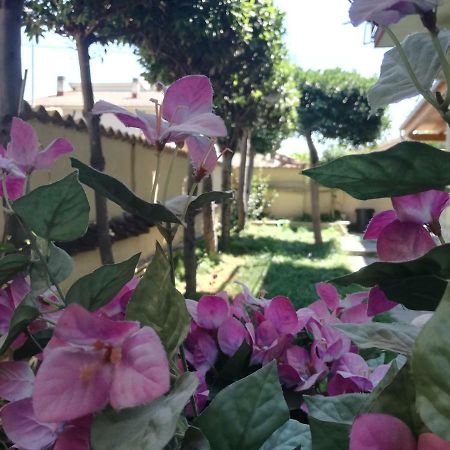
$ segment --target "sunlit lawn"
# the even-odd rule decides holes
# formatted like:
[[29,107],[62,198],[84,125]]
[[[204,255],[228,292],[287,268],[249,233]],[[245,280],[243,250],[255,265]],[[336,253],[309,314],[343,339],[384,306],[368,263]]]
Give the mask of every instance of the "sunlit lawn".
[[327,280],[350,272],[346,256],[341,250],[339,244],[340,232],[330,227],[323,230],[324,245],[319,247],[314,244],[312,231],[305,227],[293,228],[287,223],[276,225],[249,225],[245,231],[233,237],[230,251],[211,258],[201,254],[198,269],[198,293],[213,293],[224,290],[231,294],[237,293],[241,289],[237,282],[245,283],[254,294],[265,289],[268,298],[278,295],[286,295],[299,307],[308,304],[317,299],[314,288],[316,282]]

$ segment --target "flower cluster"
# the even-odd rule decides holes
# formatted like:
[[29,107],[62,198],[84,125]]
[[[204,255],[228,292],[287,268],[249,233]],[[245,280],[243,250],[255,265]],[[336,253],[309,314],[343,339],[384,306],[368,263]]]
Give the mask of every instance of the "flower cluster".
[[5,181],[0,188],[0,195],[4,195],[3,189],[6,188],[9,199],[14,200],[20,197],[24,194],[27,176],[36,170],[48,170],[58,158],[63,155],[73,151],[73,146],[66,140],[62,138],[58,138],[51,142],[45,149],[41,150],[38,138],[36,133],[32,126],[18,118],[14,117],[12,121],[11,130],[11,139],[6,149],[0,145],[0,168]]
[[166,89],[162,103],[155,102],[156,114],[148,114],[137,110],[135,115],[120,107],[104,101],[97,102],[92,110],[93,114],[113,113],[125,126],[141,129],[149,143],[156,146],[159,151],[163,151],[165,144],[173,142],[180,146],[186,143],[193,166],[196,171],[196,180],[199,181],[204,177],[212,172],[220,156],[216,151],[214,143],[210,138],[225,136],[227,132],[223,120],[212,112],[213,108],[213,90],[210,80],[204,75],[191,75],[179,79]]
[[[320,298],[309,306],[296,311],[288,297],[278,296],[271,299],[255,298],[246,290],[230,301],[225,293],[203,296],[199,301],[187,300],[187,306],[192,318],[191,329],[186,341],[186,356],[189,363],[202,380],[218,360],[221,354],[232,357],[245,342],[251,349],[250,366],[264,365],[273,360],[277,361],[280,380],[284,387],[299,392],[325,392],[331,395],[358,392],[371,392],[387,371],[389,365],[382,365],[372,369],[358,353],[356,346],[340,331],[332,326],[338,323],[367,323],[374,315],[392,308],[395,304],[386,299],[380,289],[374,288],[369,292],[358,292],[341,299],[335,287],[326,283],[318,283],[315,287]],[[205,406],[206,400],[203,396],[199,407]],[[206,385],[202,383],[202,392],[207,391]]]
[[450,204],[450,195],[446,192],[434,190],[392,198],[393,210],[384,211],[375,215],[370,222],[364,235],[364,239],[376,239],[378,256],[383,261],[392,261],[397,262],[415,259],[425,254],[436,245],[431,233],[439,237],[441,233],[439,219],[442,213]]

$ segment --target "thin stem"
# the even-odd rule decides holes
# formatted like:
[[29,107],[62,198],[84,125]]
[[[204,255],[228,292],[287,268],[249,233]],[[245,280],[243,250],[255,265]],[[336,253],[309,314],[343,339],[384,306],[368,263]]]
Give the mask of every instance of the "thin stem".
[[446,242],[441,233],[437,234],[437,236],[441,244],[444,245],[446,244]]
[[169,165],[164,184],[163,194],[162,198],[163,204],[167,199],[167,195],[169,182],[171,177],[171,173],[173,168],[176,157],[178,153],[179,148],[177,145],[176,148],[172,155]]
[[25,333],[33,342],[40,350],[42,353],[44,350],[43,348],[37,340],[29,330],[27,327],[25,330]]
[[155,197],[156,193],[156,189],[158,184],[160,172],[161,161],[161,157],[162,151],[157,150],[157,154],[156,169],[154,178],[150,197],[150,201],[152,202],[156,202],[156,198]]
[[431,33],[432,42],[437,52],[442,68],[446,81],[447,86],[447,90],[446,97],[443,104],[440,105],[441,109],[445,112],[448,108],[450,104],[450,65],[445,51],[437,34],[435,33]]
[[188,194],[188,196],[184,209],[183,213],[181,217],[184,222],[185,220],[188,208],[189,205],[193,197],[194,192],[198,185],[198,183],[193,183],[190,190]]
[[441,110],[440,106],[437,101],[433,97],[430,91],[427,91],[422,85],[418,79],[398,38],[396,36],[388,26],[385,26],[384,28],[391,38],[395,45],[399,54],[400,58],[412,81],[418,91],[429,103],[433,105],[436,109]]
[[6,180],[6,176],[4,173],[2,176],[2,184],[3,196],[7,208],[10,213],[14,213],[13,212],[12,206],[10,202],[8,193],[7,189]]

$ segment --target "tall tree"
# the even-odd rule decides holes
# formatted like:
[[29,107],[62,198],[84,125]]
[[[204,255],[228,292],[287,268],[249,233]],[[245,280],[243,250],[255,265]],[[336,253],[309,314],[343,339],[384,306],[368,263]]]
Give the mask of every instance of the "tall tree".
[[[105,170],[105,161],[102,149],[100,131],[100,116],[90,114],[94,103],[93,89],[91,75],[89,49],[92,44],[97,43],[104,45],[120,39],[125,40],[130,33],[136,33],[140,26],[146,26],[140,21],[146,18],[152,4],[151,0],[145,3],[141,0],[100,0],[96,1],[84,0],[66,0],[62,1],[44,0],[25,0],[25,15],[26,31],[30,37],[37,37],[47,31],[53,31],[60,35],[70,38],[76,43],[79,63],[83,101],[83,112],[89,135],[91,166],[100,171]],[[113,259],[106,199],[96,192],[95,199],[96,220],[99,246],[101,257],[103,263],[112,263]]]
[[[305,137],[309,151],[311,168],[319,164],[319,155],[314,140],[315,136],[321,139],[331,139],[339,142],[357,147],[365,144],[374,142],[380,135],[386,122],[383,118],[384,111],[379,111],[375,114],[371,113],[366,94],[373,81],[363,77],[353,72],[348,72],[338,69],[333,69],[322,71],[305,71],[298,69],[296,76],[300,97],[298,109],[298,132]],[[311,203],[314,236],[316,244],[322,244],[320,215],[319,192],[318,185],[311,179],[310,183]]]

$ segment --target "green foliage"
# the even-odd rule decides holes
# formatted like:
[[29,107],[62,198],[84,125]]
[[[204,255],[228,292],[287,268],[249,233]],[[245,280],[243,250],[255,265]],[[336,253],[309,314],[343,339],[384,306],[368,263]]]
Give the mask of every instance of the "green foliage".
[[421,329],[413,325],[400,323],[390,324],[392,323],[382,323],[370,322],[363,324],[352,324],[348,323],[340,324],[336,324],[335,327],[344,333],[361,349],[366,349],[375,348],[390,351],[401,354],[407,355],[411,353],[416,339]]
[[20,198],[13,203],[13,210],[30,229],[40,237],[50,241],[69,241],[74,240],[84,235],[87,229],[89,217],[89,204],[85,193],[78,180],[78,176],[75,172],[52,184],[40,187]]
[[90,187],[100,194],[106,197],[120,206],[129,213],[138,215],[151,223],[165,222],[176,223],[180,223],[180,220],[169,210],[162,205],[149,203],[134,195],[125,185],[115,178],[98,171],[84,164],[75,158],[71,158],[72,167],[79,169],[80,182]]
[[259,450],[265,441],[288,420],[289,414],[278,379],[276,363],[271,362],[252,374],[243,379],[232,384],[220,392],[211,403],[194,422],[201,430],[207,438],[212,450]]
[[308,407],[310,424],[314,450],[328,450],[332,448],[338,450],[348,450],[350,429],[355,417],[363,408],[367,399],[367,395],[363,394],[346,394],[333,397],[313,396],[303,396]]
[[290,419],[281,427],[273,433],[270,437],[259,450],[295,450],[299,448],[303,450],[311,449],[311,436],[309,426],[294,420]]
[[450,278],[450,263],[449,259],[450,243],[432,249],[425,255],[415,260],[400,263],[386,262],[377,262],[363,268],[356,272],[333,280],[335,284],[346,285],[357,284],[367,287],[379,285],[389,298],[403,304],[411,309],[420,310],[434,310],[439,303],[444,293],[447,284],[446,280]]
[[275,194],[269,187],[269,177],[263,175],[262,171],[257,171],[252,178],[251,189],[248,202],[248,217],[252,220],[258,220],[264,218],[264,213],[270,206]]
[[206,438],[201,431],[197,428],[193,427],[189,427],[185,434],[182,445],[180,450],[210,450],[210,446]]
[[127,260],[117,264],[106,265],[102,266],[91,273],[77,280],[71,287],[67,293],[66,300],[67,304],[75,303],[79,304],[90,311],[94,311],[108,303],[134,275],[137,263],[139,262],[140,253]]
[[433,189],[442,189],[450,183],[450,154],[428,145],[416,142],[402,142],[385,151],[347,156],[315,168],[308,169],[302,172],[319,183],[328,187],[341,189],[358,199],[364,200],[376,198],[391,197],[415,193]]
[[128,307],[126,315],[126,320],[137,320],[143,325],[149,325],[157,332],[168,354],[173,355],[187,335],[190,324],[190,318],[183,297],[171,283],[171,270],[170,265],[161,247],[157,243],[156,252],[141,281],[135,290]]
[[25,255],[21,254],[9,254],[0,259],[0,284],[2,285],[13,278],[16,275],[26,270],[30,262],[29,258]]
[[422,419],[429,429],[446,440],[450,440],[450,430],[449,426],[450,416],[450,379],[448,375],[450,368],[450,293],[448,289],[441,303],[432,318],[424,327],[417,340],[412,359],[412,370],[414,378],[417,398],[416,402],[418,411]]
[[[394,47],[385,54],[381,68],[380,78],[373,87],[369,90],[368,97],[372,110],[376,110],[385,106],[419,94],[416,86],[405,69],[398,49]],[[432,42],[429,32],[411,34],[403,41],[402,46],[404,51],[419,82],[425,90],[429,90],[441,70],[441,64]],[[445,30],[439,33],[439,38],[445,51],[450,47],[450,32]]]
[[301,134],[310,133],[316,133],[321,137],[327,139],[333,139],[356,146],[372,142],[377,139],[381,132],[383,123],[382,119],[383,111],[372,115],[370,109],[367,98],[367,92],[373,80],[365,78],[353,72],[346,72],[340,69],[331,69],[323,71],[304,71],[299,68],[296,75],[298,88],[300,92],[300,99],[298,109],[298,129]]
[[166,395],[146,405],[134,408],[128,408],[118,412],[110,408],[95,416],[91,431],[91,442],[94,450],[162,450],[171,439],[174,434],[180,415],[193,392],[194,393],[198,383],[196,375],[192,373],[186,373],[179,378],[170,392]]

